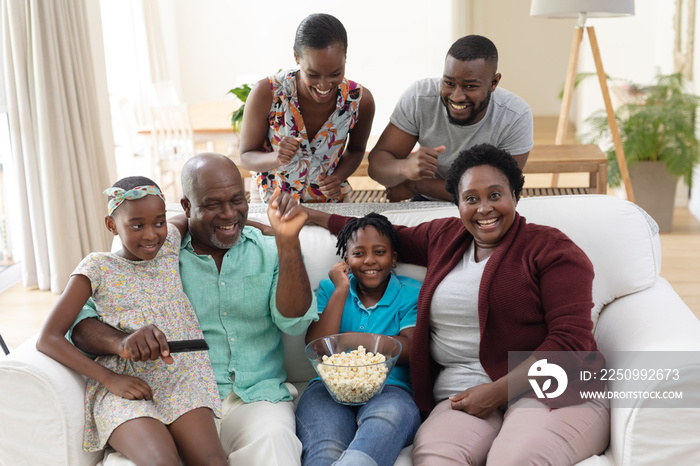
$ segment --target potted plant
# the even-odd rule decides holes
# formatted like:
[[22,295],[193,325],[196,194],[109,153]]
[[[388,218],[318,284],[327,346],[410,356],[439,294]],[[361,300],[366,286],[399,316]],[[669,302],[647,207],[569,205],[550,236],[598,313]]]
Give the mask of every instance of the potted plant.
[[[661,232],[669,232],[671,228],[676,185],[678,177],[684,177],[687,184],[691,185],[693,168],[700,158],[700,144],[696,135],[695,120],[700,97],[685,91],[685,80],[680,73],[658,76],[655,83],[649,86],[630,85],[631,100],[618,108],[615,113],[636,202],[655,219]],[[586,120],[592,127],[586,137],[590,142],[606,144],[612,148],[606,151],[608,158],[608,181],[610,186],[620,186],[621,179],[614,148],[611,143],[610,129],[605,111],[600,110]]]
[[[245,103],[252,87],[248,84],[244,84],[229,90],[226,94],[233,94],[242,104],[235,110],[231,113],[231,124],[234,136],[235,136],[234,143],[229,146],[229,156],[232,157],[237,164],[240,162],[239,157],[239,137]],[[247,176],[247,172],[242,171],[243,177]]]
[[240,130],[240,125],[242,121],[245,103],[249,94],[251,90],[251,86],[248,84],[244,84],[228,91],[229,94],[232,94],[242,102],[242,105],[232,113],[231,118],[231,124],[234,132],[238,133]]

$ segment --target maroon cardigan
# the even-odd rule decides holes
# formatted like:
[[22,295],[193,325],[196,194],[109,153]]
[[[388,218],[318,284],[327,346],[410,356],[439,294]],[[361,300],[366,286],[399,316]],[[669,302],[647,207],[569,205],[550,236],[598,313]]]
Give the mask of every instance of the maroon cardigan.
[[[595,381],[585,384],[578,380],[578,370],[600,370],[605,362],[597,347],[592,332],[593,324],[591,320],[593,267],[585,253],[560,231],[555,228],[528,223],[517,212],[514,223],[485,266],[480,286],[478,308],[481,337],[479,351],[480,362],[491,379],[495,381],[508,373],[508,351],[541,352],[537,357],[546,357],[547,351],[581,351],[577,367],[570,373],[568,389],[561,396],[543,401],[553,408],[581,403],[578,394],[579,389],[602,390],[604,385]],[[433,385],[440,367],[430,358],[429,343],[430,335],[429,326],[431,301],[437,286],[460,261],[471,243],[472,237],[459,218],[450,217],[423,223],[415,227],[396,226],[399,236],[399,261],[428,267],[418,300],[418,316],[410,351],[411,376],[415,400],[420,410],[425,414],[434,408]],[[350,218],[332,215],[329,220],[329,230],[336,235]]]

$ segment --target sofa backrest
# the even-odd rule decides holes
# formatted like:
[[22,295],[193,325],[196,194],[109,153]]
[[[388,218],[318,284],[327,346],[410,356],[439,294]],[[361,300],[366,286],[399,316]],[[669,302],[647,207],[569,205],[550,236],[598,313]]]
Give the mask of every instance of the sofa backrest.
[[[516,210],[530,222],[552,226],[561,230],[586,252],[594,266],[593,301],[592,317],[595,324],[602,307],[617,298],[645,289],[653,285],[659,275],[661,263],[661,249],[657,224],[641,209],[634,204],[612,196],[600,195],[538,197],[521,199]],[[404,203],[400,204],[325,204],[318,209],[349,216],[360,216],[372,211],[379,211],[395,224],[412,226],[438,218],[458,215],[457,207],[447,203]],[[304,259],[311,286],[315,290],[321,280],[327,278],[329,269],[340,259],[336,255],[336,238],[325,229],[315,226],[307,226],[302,229],[300,237]],[[304,337],[285,337],[286,366],[289,380],[293,382],[307,381],[314,376],[313,370],[304,357]],[[426,268],[399,263],[395,273],[423,280]],[[249,218],[268,224],[265,205],[250,204]],[[168,206],[170,212],[181,211],[179,205]]]
[[[528,222],[552,226],[561,230],[586,252],[594,266],[596,274],[593,287],[594,307],[591,314],[595,321],[603,306],[614,299],[650,287],[659,275],[661,254],[660,241],[656,224],[644,211],[635,205],[619,198],[602,195],[582,196],[561,196],[526,198],[519,202],[517,210]],[[320,280],[326,278],[328,270],[339,259],[335,254],[335,237],[322,228],[307,225],[301,233],[301,243],[311,284],[314,290]],[[383,214],[394,224],[414,226],[426,221],[449,216],[458,217],[456,206],[445,206],[423,209],[396,209],[402,204],[384,204]],[[425,274],[425,268],[399,263],[396,273],[422,280]],[[341,214],[353,208],[339,205],[334,210]]]
[[595,323],[603,306],[617,298],[651,287],[659,276],[661,265],[661,245],[657,224],[646,212],[634,204],[616,197],[601,195],[565,196],[549,199],[542,197],[524,199],[518,209],[530,222],[553,226],[564,232],[587,254],[594,266],[595,274],[593,289],[594,306],[592,316]]
[[[519,202],[517,210],[528,222],[556,227],[566,234],[587,254],[594,266],[595,276],[593,287],[594,307],[591,312],[595,322],[602,307],[616,298],[650,287],[659,275],[661,260],[661,251],[657,225],[650,216],[636,205],[615,197],[600,195],[562,196],[525,198]],[[393,223],[411,226],[426,220],[448,216],[458,216],[457,207],[446,207],[417,214],[413,211],[389,211],[383,212]]]
[[[602,307],[617,298],[645,289],[653,285],[659,275],[661,260],[660,241],[656,224],[643,210],[631,203],[615,197],[603,195],[587,195],[583,196],[559,196],[526,198],[520,200],[517,210],[529,222],[552,226],[561,230],[586,252],[594,266],[593,301],[592,317],[595,324]],[[312,288],[316,288],[320,280],[327,278],[328,269],[340,259],[335,255],[335,237],[321,227],[307,226],[301,232],[302,251]],[[400,204],[376,204],[374,209],[379,211],[395,224],[414,226],[426,221],[449,216],[458,216],[457,207],[441,203],[438,208],[426,203],[429,208],[421,209],[415,205],[407,206]],[[303,340],[285,337],[288,377],[292,382],[307,380],[314,375],[309,365],[303,363]],[[422,280],[425,275],[425,268],[400,263],[395,273]],[[327,204],[323,210],[331,210],[342,215],[355,215],[358,206],[338,204],[330,209]],[[266,222],[264,216],[253,213],[251,217]]]

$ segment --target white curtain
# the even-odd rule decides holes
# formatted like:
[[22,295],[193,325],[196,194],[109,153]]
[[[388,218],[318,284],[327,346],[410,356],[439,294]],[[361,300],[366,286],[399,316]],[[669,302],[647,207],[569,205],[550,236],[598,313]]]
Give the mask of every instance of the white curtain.
[[20,254],[23,267],[23,281],[26,286],[35,286],[58,293],[64,289],[70,275],[81,259],[90,252],[109,249],[111,238],[104,225],[105,199],[101,192],[112,184],[109,159],[114,157],[105,141],[111,134],[103,120],[110,117],[100,113],[94,71],[95,61],[91,51],[85,0],[3,0],[3,51],[16,193],[11,199],[18,204],[21,215],[21,225],[14,229],[22,231],[24,247]]
[[157,0],[142,0],[142,11],[145,28],[150,69],[151,79],[151,83],[171,82],[168,68],[166,58],[165,48],[161,23],[161,16]]

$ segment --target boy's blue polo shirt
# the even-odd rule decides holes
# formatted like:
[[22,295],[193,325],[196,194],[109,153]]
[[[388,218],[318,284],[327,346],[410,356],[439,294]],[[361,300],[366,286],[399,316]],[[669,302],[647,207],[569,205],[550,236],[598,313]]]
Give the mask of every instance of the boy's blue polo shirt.
[[[346,300],[339,331],[343,333],[347,331],[382,334],[392,336],[398,335],[403,329],[415,326],[417,315],[417,303],[421,282],[405,276],[397,276],[392,273],[384,295],[376,305],[370,308],[365,308],[357,294],[358,280],[350,273],[350,289]],[[386,383],[397,385],[411,391],[409,367],[403,364],[395,366]],[[330,279],[324,279],[319,284],[317,291],[317,301],[319,314],[323,312],[335,288]]]

